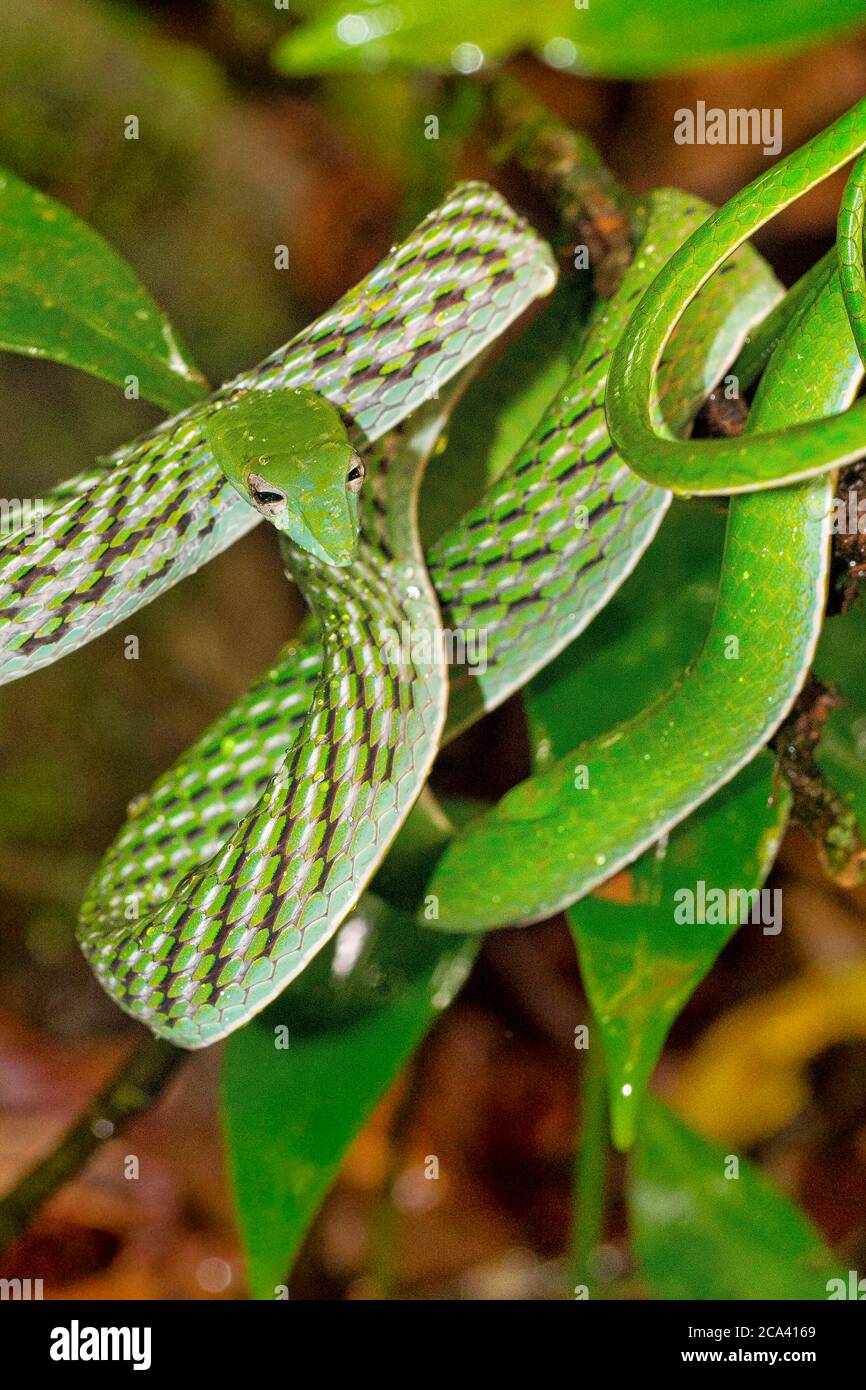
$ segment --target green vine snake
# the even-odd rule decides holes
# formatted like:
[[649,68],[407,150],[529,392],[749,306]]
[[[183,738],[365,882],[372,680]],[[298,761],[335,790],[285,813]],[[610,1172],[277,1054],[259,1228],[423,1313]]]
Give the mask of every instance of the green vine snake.
[[[754,227],[866,146],[866,116],[860,106],[814,142],[778,165],[718,213],[674,190],[654,192],[639,210],[643,236],[618,292],[593,311],[565,384],[487,496],[423,556],[415,529],[418,485],[455,402],[482,354],[556,277],[551,255],[540,239],[482,184],[462,185],[333,310],[259,367],[52,494],[41,535],[15,535],[0,550],[0,680],[21,676],[110,628],[266,517],[280,530],[287,572],[300,584],[319,623],[319,638],[287,648],[275,667],[140,799],[97,872],[81,912],[81,943],[99,978],[120,1005],[181,1046],[202,1047],[242,1025],[301,972],[359,899],[416,799],[442,742],[520,686],[586,627],[649,546],[674,491],[754,491],[733,501],[716,619],[700,660],[662,703],[514,791],[450,842],[430,881],[442,928],[476,930],[531,921],[581,896],[698,805],[757,752],[787,712],[807,671],[824,605],[832,468],[858,453],[866,437],[860,406],[848,410],[862,371],[849,324],[862,293],[862,174],[851,179],[840,229],[840,274],[817,275],[788,305],[751,409],[751,439],[692,442],[682,439],[706,395],[782,296],[773,275],[744,241]],[[487,633],[487,669],[448,677],[441,646],[442,625]],[[388,633],[426,632],[430,657],[394,652]],[[726,662],[723,638],[738,635],[740,660]],[[574,763],[589,766],[589,788],[574,789]],[[815,480],[766,491],[769,484],[815,473]],[[532,885],[524,874],[527,853],[540,865]]]
[[[686,441],[673,438],[656,411],[655,373],[680,314],[749,235],[785,205],[856,156],[866,143],[866,102],[860,103],[817,138],[775,166],[717,212],[672,256],[647,292],[613,355],[606,410],[612,437],[635,471],[655,483],[690,493],[729,491],[732,497],[716,610],[704,647],[691,668],[660,702],[516,788],[447,847],[433,874],[430,891],[440,897],[441,927],[474,930],[536,920],[578,899],[657,840],[745,766],[784,720],[807,674],[821,625],[827,584],[834,467],[858,456],[866,446],[864,405],[852,405],[863,370],[849,319],[858,321],[863,279],[862,235],[854,257],[863,178],[862,161],[853,170],[840,217],[841,277],[832,257],[789,296],[789,313],[767,362],[750,412],[748,433],[738,438]],[[514,854],[541,858],[546,868],[530,885],[514,868]],[[771,484],[815,477],[813,481],[768,490]],[[587,768],[588,778],[575,779],[576,767]]]

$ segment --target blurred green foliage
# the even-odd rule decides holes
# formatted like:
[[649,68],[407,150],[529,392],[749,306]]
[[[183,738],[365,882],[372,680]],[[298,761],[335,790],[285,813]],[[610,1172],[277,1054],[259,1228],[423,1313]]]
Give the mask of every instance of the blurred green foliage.
[[705,1140],[686,1127],[660,1102],[648,1099],[632,1163],[633,1169],[629,1191],[632,1229],[639,1264],[656,1296],[663,1299],[778,1300],[820,1300],[828,1297],[828,1280],[842,1276],[841,1266],[813,1228],[789,1202],[775,1191],[748,1161]]
[[723,11],[711,0],[580,0],[538,0],[530,6],[521,0],[366,0],[350,6],[343,0],[332,0],[315,10],[315,18],[282,41],[275,52],[275,64],[288,75],[305,75],[337,70],[366,72],[387,66],[473,72],[487,61],[497,61],[528,47],[538,52],[553,66],[596,76],[643,78],[726,61],[730,62],[809,43],[863,21],[862,0],[828,0],[817,6],[813,0],[729,0]]

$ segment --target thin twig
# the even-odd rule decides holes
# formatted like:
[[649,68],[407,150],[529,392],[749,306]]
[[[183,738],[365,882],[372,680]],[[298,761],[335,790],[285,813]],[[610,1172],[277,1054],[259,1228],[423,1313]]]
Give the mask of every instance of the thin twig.
[[584,1285],[592,1293],[595,1280],[593,1255],[601,1241],[604,1230],[608,1148],[607,1129],[606,1067],[598,1026],[595,1022],[591,1030],[590,1045],[586,1052],[581,1080],[579,1137],[575,1155],[574,1184],[574,1208],[571,1245],[572,1281],[575,1289]]
[[496,159],[513,161],[538,188],[556,212],[557,234],[568,241],[563,251],[571,259],[578,244],[587,246],[596,294],[608,299],[617,289],[633,257],[638,232],[631,198],[604,164],[591,141],[581,133],[570,129],[515,81],[500,75],[488,87],[488,110],[498,144],[494,152]]
[[147,1034],[134,1048],[108,1082],[66,1133],[51,1153],[22,1177],[0,1202],[0,1255],[21,1234],[46,1201],[81,1170],[102,1142],[114,1135],[153,1102],[186,1054],[165,1041]]

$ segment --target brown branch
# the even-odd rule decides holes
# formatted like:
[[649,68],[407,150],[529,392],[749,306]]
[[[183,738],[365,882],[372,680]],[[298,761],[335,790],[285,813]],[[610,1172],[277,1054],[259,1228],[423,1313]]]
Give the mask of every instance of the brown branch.
[[115,1073],[62,1138],[51,1153],[21,1178],[0,1202],[0,1254],[20,1235],[47,1200],[80,1171],[100,1145],[125,1127],[128,1122],[152,1103],[186,1054],[165,1041],[148,1034],[133,1049]]
[[807,832],[816,844],[824,867],[831,878],[842,886],[856,886],[866,879],[866,852],[855,813],[823,775],[815,759],[824,724],[831,710],[845,703],[835,690],[810,675],[789,716],[777,734],[775,739],[780,771],[793,793],[793,817]]
[[841,612],[845,613],[858,599],[861,587],[866,579],[866,493],[866,461],[859,460],[840,472],[836,491],[835,504],[840,504],[846,525],[833,535],[833,594],[839,596]]
[[567,127],[516,82],[500,74],[487,88],[489,118],[497,144],[493,156],[502,161],[513,161],[540,191],[555,211],[560,233],[569,243],[560,249],[572,263],[577,246],[587,246],[595,291],[606,299],[615,292],[633,257],[636,234],[628,195],[604,164],[589,138]]

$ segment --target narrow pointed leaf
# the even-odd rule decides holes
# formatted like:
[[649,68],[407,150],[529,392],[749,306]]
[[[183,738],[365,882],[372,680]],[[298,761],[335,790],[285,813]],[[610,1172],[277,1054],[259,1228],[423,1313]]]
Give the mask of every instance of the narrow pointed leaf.
[[0,170],[0,348],[31,356],[47,358],[70,365],[125,388],[134,377],[138,395],[170,411],[180,410],[206,394],[206,383],[185,352],[164,315],[137,280],[133,271],[98,234],[61,204],[34,189],[6,170]]
[[[776,786],[774,757],[765,752],[671,834],[667,844],[641,856],[617,882],[628,901],[609,901],[598,895],[588,896],[566,914],[575,936],[583,979],[605,1044],[613,1140],[619,1149],[628,1149],[634,1141],[644,1094],[672,1024],[746,915],[739,895],[760,889],[776,857],[790,803],[788,792]],[[688,901],[679,896],[684,889],[698,904],[702,884],[705,896],[724,894],[725,908],[719,913],[714,905],[697,915],[726,917],[722,922],[689,920]],[[746,931],[776,930],[769,922],[749,921]]]

